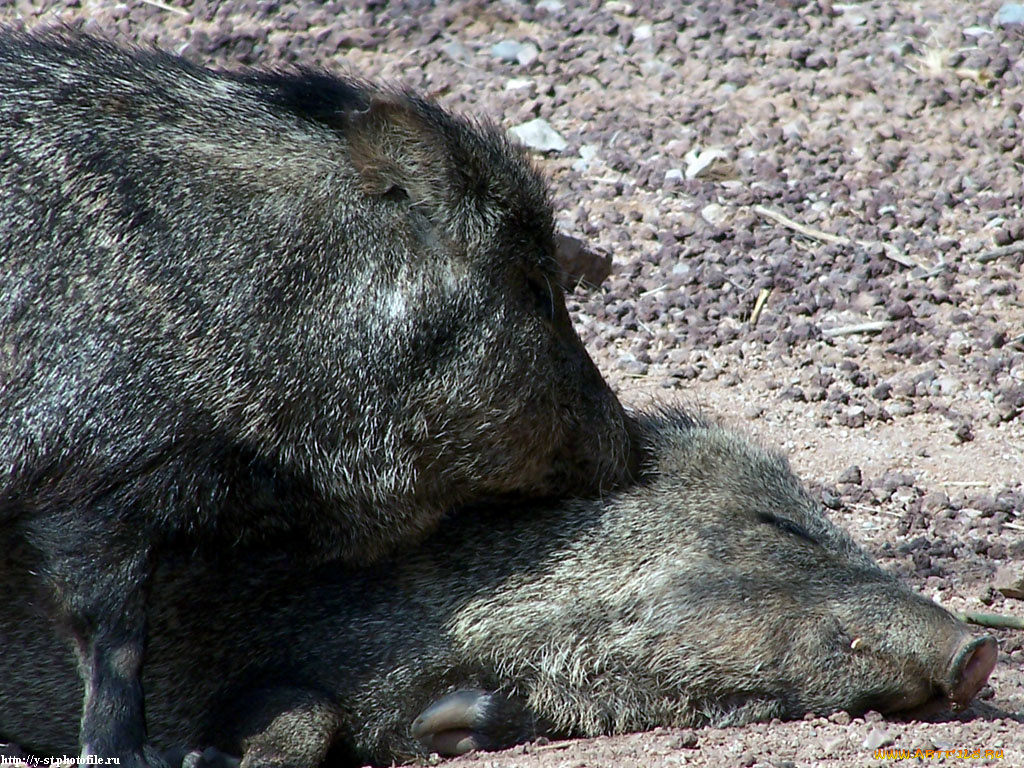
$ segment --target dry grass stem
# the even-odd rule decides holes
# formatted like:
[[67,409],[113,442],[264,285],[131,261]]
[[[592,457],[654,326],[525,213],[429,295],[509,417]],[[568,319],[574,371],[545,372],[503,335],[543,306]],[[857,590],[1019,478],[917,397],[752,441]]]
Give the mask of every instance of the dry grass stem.
[[140,0],[144,3],[165,11],[177,14],[183,16],[187,16],[190,14],[183,9],[177,8],[162,2],[159,0]]
[[827,337],[835,337],[851,335],[863,333],[878,333],[894,325],[894,322],[890,320],[881,320],[879,321],[872,321],[834,328],[821,330],[822,336]]
[[775,210],[761,205],[753,205],[754,212],[800,234],[823,242],[864,247],[881,247],[885,257],[906,267],[919,269],[929,273],[934,269],[901,252],[898,248],[888,243],[854,240],[848,237],[837,235],[803,225]]

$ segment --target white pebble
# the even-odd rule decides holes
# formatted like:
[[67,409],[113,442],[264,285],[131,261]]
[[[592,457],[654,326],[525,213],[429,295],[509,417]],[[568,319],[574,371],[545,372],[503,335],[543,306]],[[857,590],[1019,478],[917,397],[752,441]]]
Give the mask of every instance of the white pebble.
[[1017,3],[1005,3],[998,10],[995,17],[995,23],[999,26],[1004,27],[1016,25],[1024,25],[1024,5]]
[[545,120],[540,117],[510,128],[510,133],[528,147],[541,151],[563,151],[568,146],[566,140]]

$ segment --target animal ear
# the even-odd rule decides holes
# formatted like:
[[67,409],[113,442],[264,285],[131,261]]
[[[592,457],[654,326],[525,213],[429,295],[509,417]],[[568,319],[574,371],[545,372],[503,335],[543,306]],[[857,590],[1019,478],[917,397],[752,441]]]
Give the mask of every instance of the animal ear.
[[448,154],[446,137],[441,127],[434,121],[427,106],[401,94],[379,94],[373,96],[367,109],[346,115],[344,130],[353,164],[360,178],[363,190],[369,195],[407,195],[413,204],[438,212],[445,209],[456,187],[453,165]]

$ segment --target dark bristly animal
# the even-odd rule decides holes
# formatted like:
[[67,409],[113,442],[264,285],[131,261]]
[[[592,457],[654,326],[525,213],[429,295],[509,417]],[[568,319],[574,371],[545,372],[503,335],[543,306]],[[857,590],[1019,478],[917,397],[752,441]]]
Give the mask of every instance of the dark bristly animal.
[[38,577],[55,596],[53,609],[72,639],[85,685],[81,731],[82,753],[119,759],[122,768],[159,761],[145,746],[142,685],[149,573],[170,543],[214,541],[292,553],[294,557],[366,562],[429,531],[448,509],[489,498],[515,499],[598,494],[628,477],[632,456],[628,420],[574,333],[561,293],[547,189],[523,153],[492,126],[460,118],[412,94],[310,71],[216,73],[161,52],[128,50],[68,29],[29,33],[0,30],[0,531],[36,553]]
[[[621,733],[660,726],[733,725],[840,710],[902,712],[942,703],[963,708],[981,688],[996,662],[996,646],[890,575],[830,521],[780,457],[726,431],[675,412],[652,417],[641,427],[650,461],[643,481],[603,499],[525,506],[514,515],[481,512],[456,517],[412,551],[365,569],[331,563],[305,573],[293,562],[165,560],[155,578],[150,653],[145,675],[152,739],[163,748],[211,746],[243,757],[242,767],[383,764],[425,755],[504,747],[529,738]],[[0,711],[0,735],[42,754],[59,753],[75,740],[78,686],[72,656],[54,638],[45,618],[33,618],[23,601],[15,601],[0,620]],[[6,594],[24,594],[26,585],[6,583]]]

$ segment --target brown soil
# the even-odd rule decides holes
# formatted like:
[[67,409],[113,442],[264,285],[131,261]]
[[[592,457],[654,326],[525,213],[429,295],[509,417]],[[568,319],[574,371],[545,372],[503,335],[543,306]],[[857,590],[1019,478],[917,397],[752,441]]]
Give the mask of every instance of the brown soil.
[[[823,0],[660,2],[442,2],[296,3],[261,0],[134,2],[0,0],[0,21],[84,23],[127,40],[159,45],[213,66],[313,64],[399,80],[458,110],[489,116],[507,127],[543,117],[566,139],[567,148],[537,158],[552,179],[561,228],[613,253],[615,272],[598,290],[577,290],[570,303],[585,342],[624,398],[634,404],[680,398],[785,450],[843,525],[916,588],[950,608],[1024,616],[1024,604],[995,590],[995,571],[1024,574],[1024,191],[1024,27],[997,24],[998,2],[878,0],[846,6]],[[1024,765],[1024,631],[995,631],[1001,654],[989,685],[968,712],[918,721],[834,717],[691,732],[665,730],[466,756],[452,766],[709,766],[878,765],[874,750],[1002,750],[1002,758],[970,760],[971,764]],[[799,233],[764,214],[760,205],[843,240]],[[532,44],[517,61],[504,60],[490,49],[503,39]],[[718,158],[698,173],[700,152],[718,152]],[[850,332],[851,325],[879,322],[873,332]],[[767,296],[755,324],[751,317],[759,296]]]

